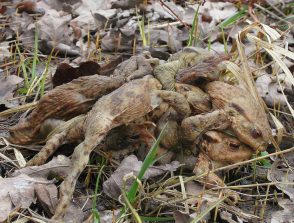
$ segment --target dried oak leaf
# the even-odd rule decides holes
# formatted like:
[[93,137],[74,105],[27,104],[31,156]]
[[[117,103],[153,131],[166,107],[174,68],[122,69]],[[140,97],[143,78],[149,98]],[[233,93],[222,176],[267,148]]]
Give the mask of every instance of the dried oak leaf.
[[[54,177],[59,178],[64,178],[71,172],[70,165],[70,160],[67,156],[60,155],[55,157],[49,162],[43,165],[39,166],[33,166],[27,167],[17,170],[12,174],[13,178],[16,178],[20,176],[26,176],[32,179],[45,179]],[[34,187],[33,187],[36,198],[48,215],[54,214],[55,208],[57,204],[58,200],[58,193],[57,188],[51,181],[47,181],[50,183],[45,185],[40,183],[34,184]],[[64,218],[64,222],[82,222],[83,218],[84,218],[84,214],[80,207],[73,203],[72,202]]]
[[70,170],[70,159],[67,157],[62,155],[58,155],[60,156],[55,157],[49,162],[41,166],[31,166],[27,167],[17,170],[12,173],[12,176],[15,177],[19,175],[26,175],[30,177],[39,177],[46,178],[54,174],[55,176],[57,175],[63,178],[67,176],[69,174]]
[[1,188],[0,193],[0,222],[4,222],[8,217],[10,212],[15,209],[22,208],[28,208],[36,199],[36,186],[38,185],[39,188],[42,187],[46,190],[46,188],[54,182],[49,181],[44,178],[34,178],[24,174],[22,174],[15,177],[9,178],[0,179]]
[[[28,207],[37,200],[41,205],[48,215],[53,214],[58,201],[57,197],[57,188],[52,180],[47,180],[48,176],[53,174],[63,177],[63,178],[69,174],[70,170],[70,158],[61,155],[54,158],[46,164],[41,166],[27,167],[17,170],[8,178],[0,179],[1,188],[0,193],[0,222],[4,222],[8,217],[11,211],[19,208],[23,209]],[[72,222],[72,219],[78,219],[77,222],[81,222],[84,216],[82,210],[71,203],[70,208],[65,217],[64,216],[65,222]]]
[[46,13],[38,22],[40,34],[40,39],[50,41],[54,41],[55,43],[59,43],[70,44],[69,32],[68,23],[69,23],[71,19],[71,15],[62,16],[55,10],[51,9],[51,10],[46,11]]

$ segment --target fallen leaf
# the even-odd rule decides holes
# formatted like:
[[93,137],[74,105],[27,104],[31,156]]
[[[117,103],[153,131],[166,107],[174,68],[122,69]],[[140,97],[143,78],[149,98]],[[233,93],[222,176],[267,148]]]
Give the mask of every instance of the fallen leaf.
[[39,38],[42,40],[49,41],[53,41],[53,45],[57,45],[57,44],[61,43],[69,45],[71,44],[69,33],[69,31],[68,24],[71,19],[71,15],[69,15],[61,16],[56,10],[52,9],[51,10],[47,10],[45,15],[37,22],[39,31]]
[[58,201],[58,193],[57,188],[54,184],[50,185],[47,185],[47,187],[45,187],[39,184],[37,184],[36,186],[35,184],[35,189],[37,198],[41,205],[44,210],[48,213],[54,214],[55,208]]
[[191,222],[192,218],[189,215],[189,214],[181,212],[182,211],[174,211],[173,214],[174,220],[175,218],[175,223],[184,223]]
[[36,192],[35,188],[37,184],[40,187],[47,187],[48,185],[52,185],[53,182],[47,180],[43,178],[36,178],[30,177],[24,174],[17,175],[19,176],[8,178],[0,179],[1,188],[0,193],[0,222],[4,222],[8,217],[10,212],[18,208],[28,208],[36,199],[35,194],[36,196]]
[[12,176],[15,177],[23,174],[27,175],[31,177],[41,177],[45,178],[49,177],[53,173],[63,178],[67,176],[70,171],[70,159],[67,157],[62,155],[58,155],[60,156],[55,157],[49,162],[43,165],[39,166],[31,166],[20,169],[12,173]]
[[14,151],[14,153],[17,161],[20,167],[24,167],[26,164],[26,162],[21,152],[15,148],[13,149]]
[[9,43],[7,42],[1,42],[0,45],[0,62],[3,62],[5,59],[10,57],[11,56]]
[[29,0],[24,0],[26,1],[22,1],[15,6],[15,9],[16,7],[18,13],[27,12],[25,13],[31,14],[35,14],[39,13],[40,14],[44,14],[45,12],[46,11],[42,8],[38,8],[36,4],[36,2]]
[[[282,106],[286,105],[286,99],[283,95],[279,85],[274,79],[271,75],[265,74],[264,74],[257,78],[256,83],[256,87],[260,96],[263,98],[268,106],[273,107],[276,105],[282,105]],[[288,82],[284,82],[284,84],[286,83]],[[289,86],[288,88],[285,89],[289,89]],[[285,84],[284,87],[286,87]]]
[[17,84],[21,83],[23,80],[23,78],[21,78],[15,75],[10,75],[6,77],[2,75],[1,77],[0,75],[0,98],[4,98],[6,99],[11,96],[12,96],[12,92],[17,88]]
[[[155,13],[159,14],[160,18],[165,20],[168,19],[173,20],[173,21],[177,20],[177,17],[174,14],[175,14],[182,19],[184,14],[184,9],[180,6],[176,5],[172,0],[171,2],[165,1],[165,4],[166,6],[164,6],[159,3],[160,2],[156,2],[149,8],[152,8]],[[167,6],[175,13],[173,14],[170,10],[166,7]]]
[[17,85],[21,83],[23,80],[23,78],[21,78],[15,75],[10,75],[6,77],[3,75],[1,75],[0,78],[0,105],[4,105],[7,108],[11,108],[15,107],[18,103],[18,101],[14,101],[14,103],[9,102],[8,99],[12,99],[13,97],[14,90],[16,90],[18,86]]
[[92,11],[92,12],[97,10],[108,9],[111,7],[110,1],[108,0],[98,0],[100,1],[94,0],[82,0],[80,5],[75,11],[78,15],[82,15],[88,12]]
[[[137,157],[134,155],[130,155],[123,160],[120,165],[115,171],[103,184],[103,189],[106,194],[114,199],[118,199],[121,193],[121,190],[123,186],[123,177],[128,174],[130,173],[134,173],[134,176],[138,174],[140,170],[142,165],[142,161],[138,161]],[[171,172],[175,171],[180,165],[179,162],[175,161],[170,164],[163,165],[157,166],[153,166],[148,169],[143,178],[148,179],[152,177],[158,176],[170,171]],[[132,180],[131,179],[127,181],[126,188],[129,188],[134,180]]]
[[[284,157],[288,163],[284,163],[284,159],[278,158],[276,159],[272,165],[268,175],[268,179],[272,182],[293,182],[294,180],[294,174],[291,170],[293,169],[294,163],[294,154],[293,152],[286,154],[288,155]],[[290,184],[276,184],[276,187],[282,191],[290,197],[290,199],[294,200],[294,186]]]
[[97,74],[99,74],[100,65],[95,62],[91,61],[85,61],[87,62],[82,62],[79,67],[75,68],[70,65],[66,63],[63,63],[59,64],[54,75],[52,79],[53,85],[55,87],[69,82],[79,77],[83,76],[87,76]]
[[104,210],[106,211],[101,211],[99,212],[100,216],[100,223],[106,223],[115,222],[115,220],[118,216],[119,218],[120,210]]
[[279,206],[283,208],[283,210],[275,211],[272,214],[272,216],[271,223],[292,222],[294,222],[294,214],[293,216],[294,210],[294,205],[293,200],[287,199],[279,199],[278,202]]

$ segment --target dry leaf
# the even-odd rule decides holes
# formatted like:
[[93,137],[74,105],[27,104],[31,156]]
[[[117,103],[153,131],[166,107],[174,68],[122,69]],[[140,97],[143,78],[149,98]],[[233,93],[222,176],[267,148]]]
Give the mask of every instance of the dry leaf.
[[278,202],[279,206],[283,208],[283,210],[276,211],[272,213],[272,216],[271,223],[294,222],[294,214],[293,216],[294,210],[294,204],[292,200],[288,199],[279,199]]
[[[103,184],[103,189],[106,194],[114,199],[118,199],[121,193],[121,190],[123,186],[123,177],[128,174],[133,173],[136,175],[138,174],[140,170],[142,165],[142,161],[138,161],[137,157],[134,155],[130,155],[123,160],[120,165],[116,170]],[[144,179],[146,179],[160,175],[161,175],[169,171],[174,171],[180,166],[179,162],[175,161],[170,164],[149,167],[144,176]],[[127,181],[126,189],[130,187],[133,181],[133,179],[131,179]]]
[[10,75],[6,77],[2,75],[0,77],[0,104],[4,104],[6,108],[11,108],[17,106],[14,104],[18,104],[18,100],[16,100],[12,103],[7,101],[9,99],[13,98],[13,94],[15,89],[19,86],[16,86],[21,83],[23,80],[23,78],[21,78],[15,75]]
[[38,21],[38,26],[40,38],[41,40],[52,41],[53,41],[53,43],[57,45],[57,44],[61,43],[70,45],[71,43],[70,39],[69,34],[68,24],[71,19],[71,15],[61,16],[60,15],[56,10],[52,9],[45,12],[47,13]]
[[54,173],[62,177],[66,177],[70,171],[70,159],[67,157],[62,155],[58,155],[60,156],[55,157],[49,162],[43,165],[39,166],[32,166],[23,168],[15,171],[12,175],[13,177],[23,174],[27,175],[31,177],[40,177],[47,178],[50,174]]
[[[292,170],[294,165],[294,153],[292,152],[286,154],[288,155],[283,157],[288,161],[288,165],[285,163],[283,159],[279,158],[276,159],[272,165],[270,170],[268,174],[268,179],[273,182],[281,182],[285,183],[290,182],[292,183],[294,180],[294,174]],[[294,186],[290,184],[276,184],[276,187],[282,191],[286,194],[293,200],[294,198]]]
[[22,174],[15,177],[0,179],[1,188],[0,193],[0,223],[6,220],[10,212],[18,208],[27,208],[36,200],[35,196],[36,192],[35,188],[37,184],[40,187],[47,187],[48,185],[52,185],[53,182],[47,180],[43,178],[33,178],[28,176],[24,174]]
[[26,165],[26,161],[23,156],[21,152],[18,150],[14,148],[13,151],[14,149],[14,153],[17,161],[20,167],[24,167]]

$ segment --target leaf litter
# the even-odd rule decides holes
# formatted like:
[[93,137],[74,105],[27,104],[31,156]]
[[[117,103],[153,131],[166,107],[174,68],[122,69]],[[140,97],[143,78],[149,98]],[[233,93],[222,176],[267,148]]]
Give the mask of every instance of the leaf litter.
[[[1,23],[5,29],[1,30],[0,83],[1,101],[5,109],[15,108],[19,105],[39,100],[41,89],[48,90],[82,76],[99,74],[110,76],[119,62],[133,55],[149,50],[152,56],[166,60],[172,53],[176,53],[186,46],[191,35],[195,38],[197,47],[222,53],[226,52],[235,53],[235,58],[224,76],[225,80],[247,82],[251,94],[256,94],[264,100],[267,110],[275,117],[271,123],[273,132],[278,131],[277,136],[282,149],[293,148],[293,57],[293,30],[289,25],[291,18],[286,17],[293,12],[293,5],[287,2],[283,5],[278,2],[256,3],[254,10],[261,23],[252,23],[253,18],[247,12],[246,5],[241,6],[232,1],[223,2],[213,1],[200,2],[192,1],[140,1],[136,8],[136,1],[85,1],[39,1],[35,3],[31,1],[2,1],[5,5],[0,7]],[[271,162],[271,166],[268,170],[268,182],[254,173],[255,166],[262,168],[259,163],[248,164],[236,170],[225,171],[227,179],[233,181],[240,178],[239,185],[251,185],[251,190],[238,190],[250,207],[240,204],[232,209],[222,203],[208,215],[210,208],[219,200],[210,189],[206,194],[204,185],[199,185],[196,193],[191,189],[197,182],[190,181],[185,169],[181,167],[185,162],[151,166],[148,172],[156,171],[155,176],[145,176],[140,188],[141,198],[135,206],[142,219],[153,216],[172,217],[177,222],[191,222],[203,215],[202,220],[212,221],[216,217],[231,222],[245,222],[253,218],[257,221],[263,218],[266,222],[288,222],[293,220],[292,209],[293,197],[291,149],[285,156],[280,151],[280,157]],[[121,205],[125,203],[120,196],[123,185],[123,175],[132,172],[136,175],[140,169],[141,163],[135,155],[129,155],[140,147],[137,137],[144,137],[130,131],[117,141],[116,145],[109,146],[109,139],[101,143],[102,150],[97,149],[79,183],[87,186],[87,194],[91,194],[85,203],[78,206],[72,203],[64,219],[68,222],[83,222],[93,211],[80,211],[83,206],[92,202],[93,195],[103,199],[114,198],[115,205],[111,207],[106,201],[99,204],[99,209],[101,222],[110,222],[119,217]],[[5,164],[1,200],[0,221],[5,221],[12,212],[12,218],[18,216],[16,211],[23,210],[26,215],[30,215],[28,207],[34,207],[40,215],[45,210],[45,218],[50,218],[54,212],[58,191],[54,180],[48,180],[48,176],[58,179],[66,177],[70,172],[70,159],[58,157],[44,165],[17,169]],[[24,66],[31,74],[34,54],[38,55],[37,63],[51,58],[49,73],[39,83],[29,80],[30,84],[37,87],[22,99],[21,88],[25,80]],[[3,150],[2,161],[17,160],[20,167],[33,155],[25,152],[23,148],[15,147],[13,153]],[[112,148],[125,148],[125,152],[112,156],[112,152],[107,150],[108,146]],[[243,72],[253,73],[254,88],[251,87]],[[16,115],[11,117],[17,122],[21,114],[24,118],[31,112],[17,111]],[[189,33],[194,20],[197,15],[196,33]],[[243,10],[239,19],[227,25],[229,20]],[[38,29],[38,49],[34,49],[34,37]],[[183,174],[186,190],[173,185],[179,185]],[[270,156],[275,157],[274,145],[269,145]],[[236,54],[236,47],[246,49],[244,54],[240,51]],[[94,193],[95,184],[100,185],[101,189]],[[249,200],[259,196],[255,205]],[[282,19],[278,19],[271,14],[283,15]],[[269,186],[258,186],[266,182],[273,183]],[[100,171],[102,170],[100,182],[96,181]],[[255,194],[256,185],[262,191]],[[70,64],[61,57],[69,57]],[[106,165],[107,170],[103,172],[101,167]],[[19,49],[23,58],[14,50]],[[73,196],[77,201],[81,194]],[[246,66],[250,66],[250,70],[246,71]],[[283,209],[277,211],[278,205]]]

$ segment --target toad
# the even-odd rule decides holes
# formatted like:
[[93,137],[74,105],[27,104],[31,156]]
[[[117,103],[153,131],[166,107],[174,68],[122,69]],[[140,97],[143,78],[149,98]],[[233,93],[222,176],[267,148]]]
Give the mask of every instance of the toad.
[[159,60],[155,58],[152,58],[150,53],[146,51],[141,55],[137,55],[133,56],[119,64],[117,68],[115,70],[113,74],[114,77],[118,76],[122,76],[126,78],[126,81],[129,81],[135,79],[141,78],[147,75],[152,75],[153,73],[153,66],[157,65],[159,64]]
[[111,93],[100,98],[94,105],[87,115],[74,118],[72,122],[68,126],[57,133],[49,140],[43,148],[29,163],[29,165],[39,165],[46,161],[48,157],[63,141],[77,139],[84,139],[74,150],[71,161],[71,173],[65,179],[61,185],[60,190],[60,199],[54,215],[52,219],[61,222],[73,193],[77,179],[88,163],[90,153],[104,138],[111,129],[124,124],[126,125],[145,115],[157,107],[163,102],[170,104],[180,116],[187,117],[190,113],[190,108],[184,96],[176,92],[160,90],[162,85],[153,77],[147,76],[143,78],[131,81],[125,84]]
[[[195,115],[184,119],[181,124],[181,127],[184,139],[192,143],[203,137],[202,146],[206,148],[200,152],[200,158],[201,162],[196,164],[194,171],[195,173],[200,174],[210,170],[209,165],[203,165],[204,162],[208,163],[209,160],[215,161],[224,164],[240,162],[249,158],[249,151],[253,154],[261,151],[265,151],[270,140],[271,136],[271,129],[268,122],[267,117],[263,109],[259,104],[247,91],[239,87],[218,81],[214,81],[207,84],[205,88],[211,99],[213,110],[208,113]],[[221,141],[223,137],[222,151],[219,146],[210,146],[209,142]],[[231,137],[228,142],[228,135],[219,132],[220,131],[233,135],[237,138],[234,143],[231,143]],[[219,133],[213,132],[208,132],[215,129]],[[222,182],[220,179],[216,182]],[[235,156],[237,153],[239,157]]]
[[218,80],[219,76],[219,71],[223,69],[221,62],[225,61],[229,57],[225,55],[214,55],[208,52],[203,52],[203,50],[198,49],[191,47],[193,48],[186,48],[181,52],[179,52],[172,56],[169,62],[162,64],[158,66],[154,69],[154,74],[157,79],[162,83],[163,89],[175,91],[175,80],[182,83],[190,83],[190,80],[195,78],[208,80],[210,81],[214,80]]
[[99,97],[109,93],[122,85],[126,81],[139,78],[153,73],[153,68],[151,64],[157,64],[159,59],[152,58],[147,52],[142,55],[133,56],[119,65],[112,76],[110,77],[99,75],[86,76],[75,79],[68,83],[57,87],[40,99],[37,106],[30,115],[21,122],[9,129],[10,133],[10,137],[9,139],[12,143],[24,145],[24,144],[41,143],[53,129],[62,123],[78,115],[87,113]]
[[13,143],[22,145],[27,144],[36,143],[44,140],[49,132],[62,122],[70,119],[78,115],[86,113],[92,106],[98,98],[112,91],[121,86],[124,82],[124,78],[120,77],[110,77],[98,75],[91,75],[78,78],[66,84],[58,86],[41,98],[36,107],[28,117],[9,129],[10,133],[9,141]]

